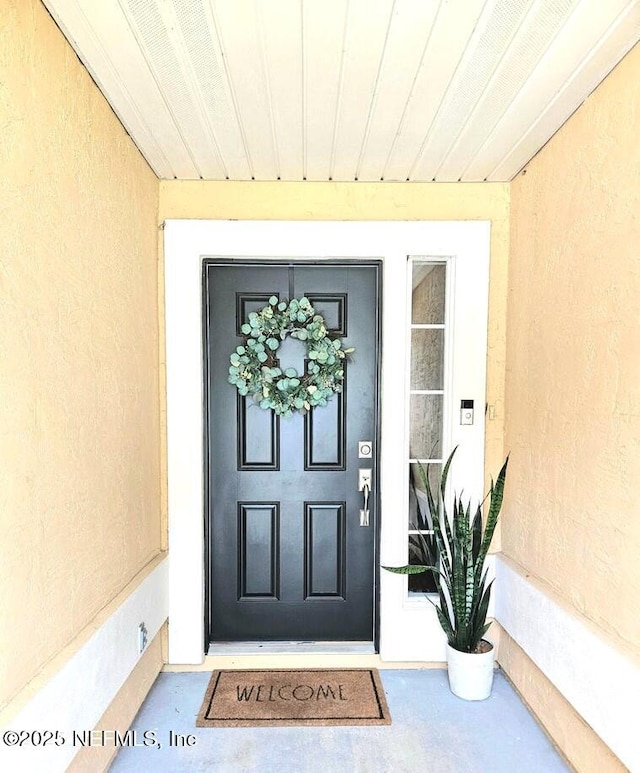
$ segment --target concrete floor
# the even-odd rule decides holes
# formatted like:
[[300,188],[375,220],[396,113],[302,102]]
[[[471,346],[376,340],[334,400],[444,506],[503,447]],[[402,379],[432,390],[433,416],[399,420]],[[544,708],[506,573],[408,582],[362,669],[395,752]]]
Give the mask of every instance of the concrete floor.
[[[450,694],[445,670],[382,670],[381,675],[392,718],[391,726],[354,727],[195,728],[195,720],[210,676],[208,672],[161,673],[140,710],[132,727],[140,738],[144,731],[153,731],[162,748],[130,747],[121,749],[110,769],[110,773],[169,773],[258,771],[265,773],[412,773],[419,770],[434,773],[565,773],[570,770],[501,672],[497,672],[492,696],[486,701],[474,703],[463,701]],[[170,732],[195,738],[192,746],[178,747],[169,745]]]

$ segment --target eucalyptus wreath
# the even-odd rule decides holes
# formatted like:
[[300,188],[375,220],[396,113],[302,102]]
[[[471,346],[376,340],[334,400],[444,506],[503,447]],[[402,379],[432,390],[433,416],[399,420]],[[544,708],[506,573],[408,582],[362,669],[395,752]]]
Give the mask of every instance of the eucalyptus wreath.
[[[229,382],[235,385],[241,396],[251,395],[263,410],[273,409],[276,414],[288,417],[296,411],[304,415],[315,406],[324,406],[333,393],[341,393],[343,386],[345,360],[355,349],[344,348],[341,338],[330,335],[323,317],[315,311],[309,299],[305,296],[287,301],[271,296],[268,304],[259,311],[249,313],[248,322],[241,326],[244,341],[230,354]],[[306,343],[308,362],[306,372],[300,376],[294,368],[280,369],[277,353],[280,344],[288,335]]]

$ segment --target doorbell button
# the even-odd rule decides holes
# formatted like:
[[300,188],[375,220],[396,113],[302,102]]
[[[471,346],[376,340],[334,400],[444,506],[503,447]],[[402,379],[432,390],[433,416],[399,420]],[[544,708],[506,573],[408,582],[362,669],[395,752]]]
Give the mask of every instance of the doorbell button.
[[461,400],[460,413],[460,425],[473,425],[474,421],[474,400]]

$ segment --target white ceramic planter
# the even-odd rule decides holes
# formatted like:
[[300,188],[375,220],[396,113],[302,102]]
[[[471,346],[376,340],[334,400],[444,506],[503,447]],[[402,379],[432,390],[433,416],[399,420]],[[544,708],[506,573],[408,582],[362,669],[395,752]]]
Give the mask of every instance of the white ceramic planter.
[[467,653],[456,650],[447,644],[448,677],[451,691],[460,698],[473,701],[487,699],[491,693],[494,668],[494,649],[492,644],[490,651],[483,653]]

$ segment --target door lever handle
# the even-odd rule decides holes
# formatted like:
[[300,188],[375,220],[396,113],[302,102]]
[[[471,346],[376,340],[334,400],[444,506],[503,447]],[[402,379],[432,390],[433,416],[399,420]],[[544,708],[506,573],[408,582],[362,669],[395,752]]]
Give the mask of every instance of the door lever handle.
[[369,498],[371,490],[371,469],[360,469],[358,479],[358,490],[363,492],[363,507],[360,511],[360,526],[366,527],[369,526]]
[[363,509],[368,512],[368,504],[369,496],[370,492],[369,485],[365,483],[363,486],[363,494],[364,500]]

